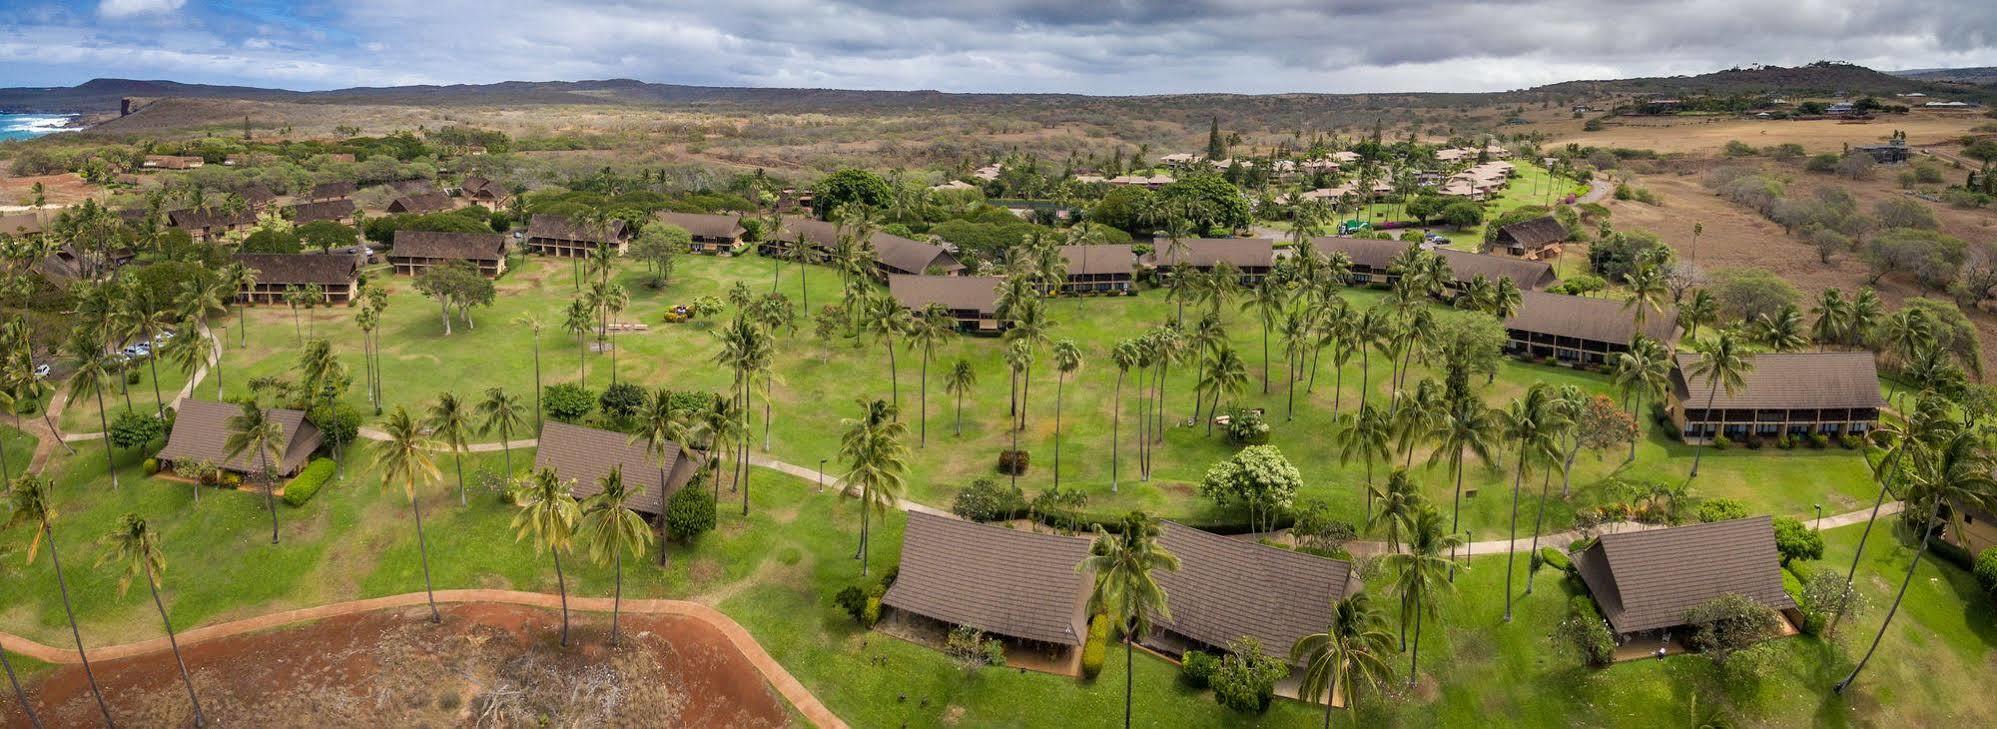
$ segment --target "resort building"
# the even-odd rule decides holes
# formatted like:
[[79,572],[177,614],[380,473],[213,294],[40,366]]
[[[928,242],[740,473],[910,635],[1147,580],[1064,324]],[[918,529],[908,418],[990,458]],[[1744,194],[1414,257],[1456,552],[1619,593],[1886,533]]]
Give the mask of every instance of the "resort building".
[[997,318],[996,308],[999,288],[1004,279],[998,277],[913,275],[892,274],[888,276],[889,293],[899,303],[918,315],[932,304],[942,305],[956,321],[960,330],[981,333],[997,333],[1003,331],[1005,324]]
[[536,470],[551,469],[562,479],[569,482],[572,494],[581,500],[602,492],[601,479],[616,470],[631,493],[627,508],[656,519],[663,516],[668,499],[693,479],[704,456],[687,457],[676,443],[663,443],[663,453],[650,451],[643,440],[634,441],[628,434],[548,420],[543,423],[539,437],[534,466]]
[[255,254],[237,253],[234,259],[256,273],[254,283],[238,291],[237,302],[251,304],[282,304],[288,289],[295,286],[317,287],[325,304],[346,304],[357,294],[360,262],[359,256],[341,253],[297,254]]
[[449,211],[455,207],[451,198],[442,192],[431,191],[420,194],[398,197],[386,208],[389,214],[425,214]]
[[350,199],[338,198],[325,201],[299,203],[288,207],[292,221],[296,226],[322,221],[330,221],[351,225],[355,220],[357,208]]
[[215,208],[196,208],[168,212],[169,227],[185,231],[198,240],[210,240],[256,224],[256,216],[249,209],[232,215]]
[[1211,533],[1168,521],[1163,523],[1158,545],[1181,559],[1179,570],[1154,574],[1167,597],[1170,617],[1158,620],[1159,631],[1146,642],[1173,654],[1195,649],[1225,653],[1229,643],[1245,637],[1255,639],[1270,652],[1283,655],[1300,637],[1324,631],[1330,603],[1358,591],[1363,585],[1353,577],[1350,563]]
[[[1446,286],[1452,294],[1479,276],[1495,281],[1500,278],[1510,279],[1522,291],[1543,290],[1559,281],[1548,263],[1438,248],[1431,251],[1448,264],[1452,279]],[[1350,261],[1349,285],[1391,286],[1397,275],[1390,272],[1395,260],[1417,244],[1391,240],[1331,236],[1314,239],[1311,243],[1321,256],[1344,253]]]
[[148,169],[171,170],[185,170],[203,167],[206,163],[203,157],[195,156],[156,155],[147,155],[142,162],[142,168]]
[[953,626],[966,626],[1008,639],[1044,654],[1062,655],[1081,645],[1087,636],[1087,606],[1091,576],[1076,571],[1090,551],[1088,538],[1043,534],[913,511],[907,516],[897,577],[882,598],[881,604],[901,613]]
[[432,266],[461,261],[471,263],[487,278],[496,278],[506,270],[506,240],[502,234],[436,232],[405,230],[397,230],[394,235],[392,247],[387,256],[396,274],[416,275]]
[[306,200],[315,202],[349,198],[358,191],[354,182],[329,182],[315,185],[305,197]]
[[606,229],[599,230],[561,215],[537,213],[530,219],[525,241],[526,249],[530,252],[560,257],[585,257],[598,248],[610,247],[620,254],[626,250],[629,238],[624,221],[612,218]]
[[459,194],[463,199],[490,207],[503,206],[511,197],[507,190],[495,182],[477,175],[472,175],[465,178],[459,188]]
[[1675,346],[1677,335],[1676,310],[1647,311],[1643,327],[1639,331],[1632,309],[1621,300],[1564,295],[1522,290],[1519,308],[1504,323],[1508,334],[1507,353],[1517,357],[1591,368],[1612,365],[1617,354],[1627,351],[1637,333],[1661,342],[1669,349]]
[[1065,262],[1066,276],[1061,288],[1062,294],[1093,293],[1133,293],[1137,258],[1130,244],[1106,244],[1102,245],[1064,245],[1058,249]]
[[306,419],[303,411],[288,409],[267,409],[264,416],[279,427],[281,436],[277,449],[278,456],[260,455],[253,449],[232,456],[226,446],[231,432],[229,420],[243,413],[242,405],[189,398],[178,405],[167,444],[156,456],[163,470],[170,471],[173,465],[184,463],[207,463],[227,471],[248,475],[260,475],[267,472],[277,477],[288,477],[297,473],[323,442],[322,432]]
[[1507,255],[1535,260],[1550,252],[1557,252],[1558,246],[1568,238],[1569,232],[1553,216],[1549,215],[1531,220],[1506,226],[1500,229],[1492,243],[1486,248],[1487,252],[1500,252]]
[[733,215],[660,212],[655,217],[659,222],[679,227],[687,231],[691,239],[691,252],[731,256],[741,251],[744,243],[742,239],[746,231],[739,216]]
[[1145,259],[1150,268],[1175,270],[1182,268],[1205,271],[1224,263],[1231,265],[1238,271],[1242,285],[1257,285],[1274,267],[1274,241],[1266,238],[1221,238],[1217,239],[1183,239],[1178,243],[1183,250],[1174,250],[1175,246],[1168,239],[1154,242],[1154,252]]
[[1766,515],[1726,521],[1601,535],[1590,547],[1571,554],[1573,565],[1621,643],[1646,634],[1668,634],[1685,625],[1688,611],[1723,595],[1738,594],[1777,611],[1794,623],[1797,606],[1785,590],[1771,519]]
[[1880,411],[1885,405],[1871,352],[1763,353],[1747,359],[1752,368],[1743,377],[1743,385],[1733,394],[1692,373],[1704,355],[1681,352],[1671,373],[1670,416],[1687,443],[1708,443],[1716,433],[1736,442],[1754,438],[1803,437],[1817,432],[1832,437],[1864,434],[1877,426]]

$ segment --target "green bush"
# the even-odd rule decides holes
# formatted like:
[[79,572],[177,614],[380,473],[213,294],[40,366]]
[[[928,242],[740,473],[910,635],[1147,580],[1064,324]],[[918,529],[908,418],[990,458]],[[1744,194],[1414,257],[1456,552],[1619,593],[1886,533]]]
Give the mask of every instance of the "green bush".
[[865,603],[865,607],[861,619],[862,624],[868,627],[872,627],[880,620],[882,608],[881,597],[869,595]]
[[576,383],[557,383],[546,388],[543,392],[543,407],[549,417],[562,422],[572,423],[579,422],[595,407],[595,396],[591,391]]
[[1218,670],[1220,659],[1212,654],[1196,650],[1186,652],[1181,656],[1180,677],[1182,682],[1190,688],[1203,690],[1209,687],[1212,675]]
[[666,524],[667,534],[676,541],[690,542],[716,526],[717,508],[713,494],[706,489],[689,485],[678,490],[670,498],[667,505]]
[[145,475],[150,476],[157,474],[160,469],[159,461],[155,458],[149,457],[142,462],[142,471]]
[[1828,447],[1830,440],[1828,434],[1819,432],[1810,434],[1809,439],[1809,446],[1814,449],[1824,449]]
[[1987,593],[1991,595],[1993,599],[1997,599],[1997,547],[1992,547],[1983,551],[1976,559],[1974,573],[1979,583]]
[[868,598],[866,592],[861,587],[849,585],[836,593],[833,600],[834,604],[848,614],[855,622],[864,624],[863,619]]
[[166,429],[165,423],[151,412],[142,413],[137,411],[127,410],[119,414],[110,424],[109,437],[112,445],[120,449],[142,448],[162,437]]
[[1748,516],[1749,512],[1745,504],[1737,500],[1728,498],[1710,498],[1702,501],[1698,508],[1697,517],[1700,522],[1707,523],[1744,518]]
[[1724,663],[1728,656],[1757,642],[1774,636],[1780,631],[1781,619],[1775,611],[1758,602],[1738,594],[1729,593],[1704,603],[1688,611],[1684,622],[1693,629],[1686,642],[1692,650],[1710,655],[1716,662]]
[[1723,451],[1728,449],[1733,445],[1733,441],[1724,435],[1717,435],[1712,440],[1712,445],[1714,449]]
[[998,473],[1014,476],[1025,475],[1030,465],[1030,452],[1023,450],[1001,450],[998,461]]
[[1854,450],[1860,448],[1864,443],[1863,438],[1853,434],[1844,434],[1839,436],[1838,442],[1841,448],[1848,450]]
[[1094,679],[1100,672],[1106,659],[1113,621],[1109,616],[1098,614],[1091,619],[1087,641],[1084,646],[1081,661],[1082,676],[1086,679]]
[[1229,440],[1236,445],[1263,445],[1269,442],[1271,428],[1267,423],[1262,412],[1258,409],[1237,409],[1232,410],[1226,430]]
[[957,493],[950,508],[952,513],[966,520],[983,522],[1009,520],[1026,510],[1026,502],[1022,492],[1015,486],[1011,486],[989,477],[979,477]]
[[1558,632],[1574,646],[1588,665],[1605,666],[1614,661],[1615,640],[1606,622],[1599,614],[1591,597],[1584,595],[1577,595],[1570,598],[1568,615],[1558,627]]
[[330,480],[335,471],[335,462],[325,458],[315,458],[295,477],[285,485],[282,500],[288,505],[294,507],[303,507]]
[[1787,566],[1794,560],[1818,559],[1822,557],[1825,546],[1821,533],[1810,528],[1794,517],[1778,516],[1773,519],[1773,528],[1782,563]]
[[1538,554],[1543,564],[1563,572],[1571,571],[1572,567],[1571,559],[1567,555],[1552,547],[1543,547]]
[[1252,638],[1244,638],[1230,643],[1230,653],[1221,659],[1220,663],[1209,679],[1217,701],[1220,705],[1236,711],[1255,713],[1265,712],[1273,700],[1276,682],[1289,674],[1289,668],[1280,658],[1264,653],[1258,641]]

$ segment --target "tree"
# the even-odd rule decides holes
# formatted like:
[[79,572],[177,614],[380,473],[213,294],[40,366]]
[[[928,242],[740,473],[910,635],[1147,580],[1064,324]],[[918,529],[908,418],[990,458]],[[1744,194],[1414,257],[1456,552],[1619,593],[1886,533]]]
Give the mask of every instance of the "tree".
[[1364,461],[1366,470],[1367,516],[1371,519],[1375,492],[1373,476],[1375,460],[1388,461],[1392,458],[1391,446],[1393,433],[1392,421],[1385,413],[1369,405],[1361,405],[1356,414],[1339,417],[1335,438],[1339,446],[1339,458],[1341,465],[1349,463],[1355,456]]
[[1720,303],[1706,288],[1693,290],[1690,297],[1679,309],[1679,325],[1686,329],[1686,339],[1697,341],[1698,329],[1702,326],[1710,326],[1718,321]]
[[1477,203],[1466,200],[1457,200],[1447,204],[1439,211],[1438,216],[1443,223],[1459,230],[1475,227],[1483,222],[1484,212],[1482,207]]
[[473,324],[468,311],[475,306],[489,306],[496,298],[495,285],[467,261],[454,261],[447,264],[427,266],[416,278],[415,289],[438,302],[445,336],[451,335],[451,316],[454,309],[468,325]]
[[1803,327],[1801,312],[1791,304],[1772,314],[1763,314],[1753,324],[1753,334],[1760,343],[1777,352],[1787,352],[1799,350],[1806,346],[1809,340]]
[[1065,381],[1083,366],[1083,359],[1079,348],[1072,340],[1062,339],[1053,344],[1052,352],[1057,372],[1057,391],[1054,436],[1053,487],[1058,490],[1060,485],[1060,445],[1062,406],[1064,399]]
[[[1536,460],[1544,464],[1554,463],[1561,455],[1554,437],[1564,425],[1565,416],[1550,388],[1543,383],[1534,383],[1521,399],[1513,401],[1501,417],[1505,437],[1516,443],[1518,448],[1512,487],[1510,526],[1508,532],[1508,546],[1516,541],[1519,493],[1529,465]],[[1510,622],[1512,615],[1512,592],[1513,560],[1516,550],[1507,549],[1506,603],[1505,622]]]
[[563,324],[564,330],[576,337],[578,347],[581,387],[587,387],[587,335],[593,327],[592,308],[586,298],[578,297],[570,302],[566,309]]
[[1362,592],[1333,601],[1326,632],[1301,636],[1290,649],[1290,663],[1304,666],[1299,694],[1313,700],[1322,695],[1325,706],[1324,727],[1330,727],[1334,697],[1345,697],[1347,707],[1356,707],[1358,685],[1377,689],[1393,674],[1385,655],[1392,650],[1392,636],[1379,628],[1380,619],[1367,594]]
[[47,544],[52,566],[78,655],[93,696],[107,727],[115,725],[101,690],[96,681],[79,630],[58,553],[53,526],[59,517],[50,490],[53,484],[43,476],[24,473],[13,481],[7,493],[7,519],[0,523],[28,525],[35,531],[28,544],[27,557],[31,562],[42,544]]
[[1118,473],[1120,461],[1120,447],[1121,395],[1125,378],[1132,369],[1138,369],[1141,378],[1145,356],[1144,346],[1139,339],[1123,339],[1111,348],[1111,358],[1117,369],[1116,384],[1113,391],[1111,444],[1112,448],[1111,476],[1112,480],[1112,493],[1118,493]]
[[117,527],[99,542],[109,550],[96,562],[99,567],[114,563],[123,565],[123,573],[118,580],[118,593],[122,598],[134,577],[143,576],[161,619],[192,707],[195,727],[205,726],[205,720],[189,674],[177,646],[177,639],[159,592],[158,584],[166,567],[165,557],[159,545],[159,533],[151,528],[146,520],[134,514],[127,513],[121,517]]
[[931,303],[915,318],[909,332],[911,346],[919,347],[922,351],[920,396],[919,403],[919,447],[926,447],[928,366],[937,343],[956,333],[956,322],[949,312],[939,304]]
[[1303,482],[1300,471],[1285,458],[1275,446],[1259,445],[1244,448],[1229,458],[1219,462],[1207,470],[1199,487],[1200,495],[1213,500],[1222,507],[1237,505],[1247,508],[1250,518],[1250,532],[1261,532],[1266,524],[1263,514],[1274,515],[1287,510]]
[[419,541],[419,552],[432,623],[441,623],[441,617],[436,607],[427,558],[427,539],[423,526],[419,489],[437,480],[440,474],[431,454],[437,445],[403,406],[398,405],[383,422],[383,430],[387,438],[374,444],[375,454],[381,464],[383,489],[398,482],[410,506]]
[[258,475],[263,483],[272,529],[271,544],[279,542],[278,524],[275,507],[274,486],[275,478],[269,462],[274,458],[281,458],[285,440],[282,424],[269,418],[267,413],[252,400],[241,403],[241,411],[227,420],[225,426],[228,433],[224,446],[229,458],[234,460],[253,453],[258,463]]
[[680,254],[691,247],[691,236],[684,228],[674,225],[659,223],[645,226],[632,245],[631,256],[644,263],[651,276],[647,284],[652,288],[662,288],[668,283]]
[[1801,521],[1792,517],[1778,516],[1773,519],[1773,527],[1776,543],[1782,564],[1787,565],[1795,559],[1818,559],[1823,556],[1824,542],[1821,533],[1811,529]]
[[1206,425],[1207,435],[1211,436],[1213,421],[1212,413],[1217,411],[1223,396],[1231,401],[1246,389],[1248,377],[1243,362],[1232,346],[1223,343],[1212,351],[1205,360],[1203,367],[1204,373],[1199,382],[1198,391],[1211,394],[1212,405]]
[[[842,493],[860,497],[862,522],[859,548],[855,555],[861,562],[861,575],[868,575],[868,512],[884,514],[899,505],[905,481],[907,448],[901,441],[906,431],[906,426],[898,421],[893,406],[883,400],[870,401],[861,400],[862,417],[846,420],[840,446],[840,456],[847,461],[848,471],[842,480]],[[856,486],[859,494],[852,493]]]
[[[599,563],[610,561],[614,567],[613,617],[611,639],[612,646],[618,643],[622,585],[622,558],[626,552],[642,556],[651,541],[651,529],[642,516],[628,506],[633,495],[625,484],[620,468],[615,468],[599,480],[599,493],[582,502],[576,537],[583,543],[592,561]],[[701,493],[700,489],[681,489],[688,492]]]
[[819,181],[813,188],[813,207],[821,219],[832,220],[837,218],[842,209],[850,205],[860,205],[872,208],[883,208],[889,205],[893,196],[893,189],[886,180],[879,175],[865,170],[846,168],[837,171]]
[[469,410],[453,392],[439,393],[437,401],[429,408],[425,424],[437,441],[452,452],[461,506],[467,503],[462,467],[462,454],[468,447],[468,437],[474,428]]
[[571,491],[571,480],[562,479],[552,468],[543,468],[536,472],[513,496],[519,510],[512,522],[517,541],[531,537],[536,551],[550,553],[555,567],[562,610],[563,622],[559,644],[564,648],[568,647],[569,619],[565,577],[560,557],[571,548],[580,514],[580,506]]
[[955,396],[956,400],[955,435],[961,437],[962,429],[963,397],[975,387],[977,380],[976,371],[968,360],[959,359],[953,365],[946,377],[945,387],[947,392]]
[[1444,554],[1452,553],[1464,543],[1460,534],[1443,532],[1439,515],[1431,506],[1419,505],[1407,525],[1406,550],[1388,554],[1383,559],[1389,575],[1393,575],[1394,590],[1402,599],[1401,622],[1404,627],[1412,621],[1414,629],[1408,684],[1411,688],[1418,679],[1419,648],[1423,618],[1439,614],[1438,599],[1453,590],[1453,583],[1449,578],[1456,568],[1455,560]]
[[1176,572],[1180,565],[1178,558],[1157,542],[1161,529],[1153,518],[1141,512],[1132,512],[1124,517],[1119,532],[1113,534],[1098,524],[1088,557],[1076,566],[1077,573],[1093,575],[1093,585],[1088,604],[1089,614],[1116,621],[1126,649],[1126,694],[1124,724],[1127,729],[1131,726],[1134,680],[1133,642],[1145,639],[1158,619],[1169,620],[1171,616],[1165,591],[1157,580],[1157,572]]
[[[1430,434],[1438,447],[1428,458],[1431,465],[1439,460],[1448,459],[1455,484],[1450,533],[1453,538],[1459,529],[1464,463],[1466,452],[1488,466],[1492,463],[1495,440],[1499,435],[1500,423],[1489,408],[1474,397],[1466,394],[1450,398],[1436,418]],[[1453,550],[1450,556],[1452,565],[1455,556]]]
[[1190,174],[1164,186],[1157,194],[1158,203],[1172,210],[1196,231],[1204,233],[1216,229],[1235,230],[1247,227],[1253,218],[1249,202],[1238,187],[1217,174]]
[[1897,228],[1883,231],[1867,237],[1859,250],[1859,256],[1867,265],[1871,276],[1866,283],[1874,286],[1883,277],[1896,273],[1911,274],[1917,283],[1929,291],[1945,290],[1953,281],[1966,255],[1967,244],[1960,239],[1937,231],[1912,228]]
[[498,433],[502,447],[505,473],[510,477],[514,474],[510,464],[510,451],[512,436],[515,431],[524,427],[525,423],[519,398],[509,394],[498,386],[486,389],[486,397],[475,407],[480,418],[479,431],[481,435]]
[[[1722,331],[1713,341],[1700,343],[1695,349],[1702,355],[1689,369],[1687,373],[1691,378],[1703,378],[1709,391],[1705,410],[1710,411],[1719,391],[1723,390],[1732,398],[1744,385],[1744,378],[1753,368],[1751,357],[1745,353],[1732,332]],[[1696,478],[1703,449],[1695,449],[1695,459],[1690,472],[1691,477]],[[1710,441],[1722,434],[1715,432],[1705,440]]]
[[[69,390],[65,398],[65,405],[73,405],[77,397],[94,397],[99,411],[101,430],[108,432],[109,427],[103,395],[109,384],[108,379],[113,376],[108,370],[106,358],[101,350],[98,338],[92,334],[87,324],[78,328],[67,344],[67,353],[76,359],[78,367],[71,377]],[[110,439],[106,438],[104,442],[107,471],[111,476],[114,489],[120,487]]]
[[543,320],[538,316],[530,314],[523,314],[514,319],[515,324],[526,327],[533,335],[534,388],[533,411],[536,417],[535,422],[537,432],[542,424],[542,385],[540,355],[540,336],[544,326]]
[[[1671,354],[1662,343],[1637,333],[1627,350],[1616,354],[1611,373],[1612,379],[1628,405],[1630,423],[1640,422],[1640,409],[1666,394],[1670,385]],[[1636,439],[1632,436],[1627,462],[1634,462],[1636,455]]]

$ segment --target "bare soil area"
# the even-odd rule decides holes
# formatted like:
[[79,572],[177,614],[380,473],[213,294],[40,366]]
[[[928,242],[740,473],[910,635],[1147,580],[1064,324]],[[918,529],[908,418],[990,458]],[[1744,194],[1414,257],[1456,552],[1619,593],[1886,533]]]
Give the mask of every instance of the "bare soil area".
[[[211,726],[308,727],[343,726],[594,726],[777,727],[789,724],[790,711],[752,666],[718,632],[698,619],[666,615],[624,615],[620,647],[609,646],[609,615],[576,613],[570,647],[559,647],[560,613],[513,605],[457,604],[442,606],[443,624],[432,626],[423,607],[340,616],[307,625],[206,641],[182,649]],[[92,664],[120,725],[155,727],[192,726],[192,715],[171,652]],[[46,726],[88,726],[100,722],[80,665],[63,667],[40,677],[30,694]],[[9,700],[6,727],[29,725]]]

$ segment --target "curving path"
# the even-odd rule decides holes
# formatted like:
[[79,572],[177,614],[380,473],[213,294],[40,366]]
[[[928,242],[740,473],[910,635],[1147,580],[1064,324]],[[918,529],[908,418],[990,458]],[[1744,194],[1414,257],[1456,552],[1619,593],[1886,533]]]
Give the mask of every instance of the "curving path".
[[[848,726],[765,651],[746,629],[723,613],[707,605],[690,601],[658,599],[625,599],[621,608],[628,613],[683,616],[699,620],[718,630],[809,723],[828,729],[844,729]],[[344,615],[427,604],[425,593],[415,592],[290,610],[195,628],[176,634],[182,645],[271,629],[295,623]],[[436,601],[454,603],[500,603],[552,609],[560,608],[560,596],[555,594],[491,589],[436,590]],[[0,648],[48,663],[68,664],[79,662],[75,650],[47,646],[12,634],[0,633]],[[168,641],[164,636],[149,640],[92,648],[89,655],[100,660],[126,658],[168,650]],[[612,598],[570,596],[570,609],[598,612],[610,611]]]
[[[202,321],[199,325],[199,332],[207,338],[211,346],[206,360],[195,370],[181,389],[176,392],[166,406],[176,409],[181,401],[191,397],[195,389],[218,362],[221,355],[222,342],[214,336],[206,323]],[[58,422],[67,403],[61,392],[53,394],[47,409],[49,419]],[[60,439],[66,443],[90,441],[106,437],[104,432],[90,432],[86,433],[68,433],[60,434]]]

